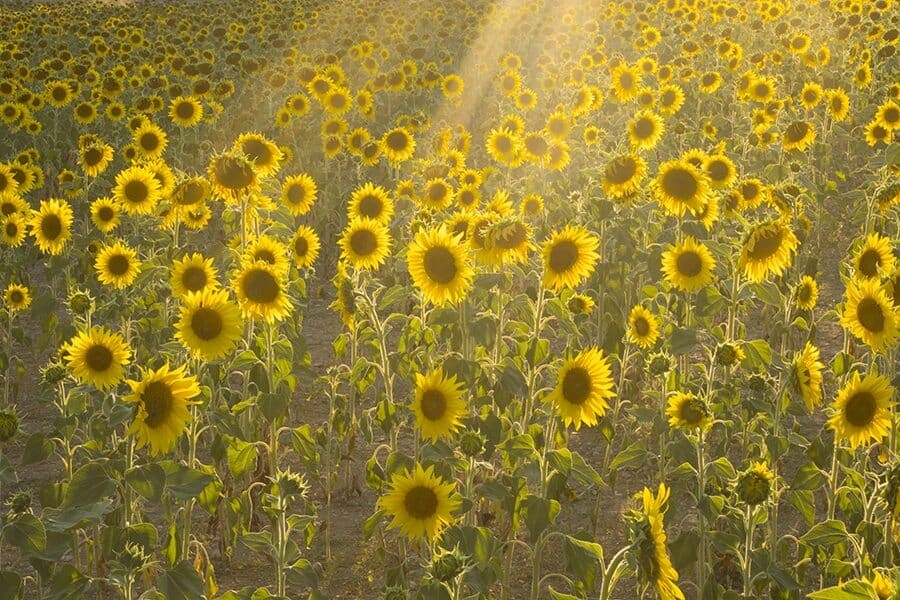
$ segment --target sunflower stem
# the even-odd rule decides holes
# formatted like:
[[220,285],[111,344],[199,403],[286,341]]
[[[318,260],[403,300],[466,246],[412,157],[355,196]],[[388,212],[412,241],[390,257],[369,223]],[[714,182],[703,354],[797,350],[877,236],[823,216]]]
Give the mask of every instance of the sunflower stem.
[[752,567],[750,558],[752,550],[752,546],[755,524],[754,508],[747,504],[744,514],[744,524],[745,536],[744,553],[742,562],[743,580],[743,593],[745,597],[751,597]]
[[838,486],[839,464],[839,460],[838,456],[839,452],[839,444],[837,439],[835,439],[833,453],[831,471],[829,483],[828,514],[828,519],[830,520],[834,519],[836,508],[836,493]]
[[0,408],[5,409],[10,405],[10,393],[12,373],[12,339],[13,319],[14,311],[10,309],[7,313],[8,315],[7,325],[6,346],[7,363],[5,380],[4,385],[4,400],[3,404]]
[[706,560],[706,527],[705,518],[703,510],[703,500],[705,492],[705,460],[704,440],[703,429],[698,431],[697,452],[697,479],[698,483],[697,494],[698,516],[698,531],[699,535],[697,573],[697,581],[698,595],[702,594],[706,578],[707,567]]
[[619,550],[611,559],[609,563],[603,571],[599,600],[610,600],[615,585],[619,578],[619,572],[621,564],[632,547],[626,546]]

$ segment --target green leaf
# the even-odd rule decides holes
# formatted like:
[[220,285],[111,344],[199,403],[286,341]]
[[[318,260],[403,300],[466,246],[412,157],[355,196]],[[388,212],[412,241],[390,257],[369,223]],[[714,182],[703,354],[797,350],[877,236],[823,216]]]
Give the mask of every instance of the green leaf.
[[81,573],[70,564],[64,564],[57,569],[51,580],[49,593],[45,596],[46,600],[79,600],[84,597],[87,590],[91,582],[90,579]]
[[671,558],[673,565],[679,572],[693,565],[697,560],[698,556],[697,552],[700,542],[700,538],[699,533],[695,530],[691,529],[682,531],[678,538],[669,544]]
[[128,485],[140,495],[151,502],[155,503],[159,501],[165,488],[166,478],[165,470],[157,463],[149,463],[149,464],[137,466],[126,471],[124,476],[126,484]]
[[72,530],[86,523],[99,523],[112,508],[114,502],[110,497],[95,503],[79,506],[74,506],[63,509],[45,508],[42,517],[48,530],[60,532]]
[[59,508],[64,508],[83,506],[94,504],[107,498],[115,492],[116,486],[115,482],[109,477],[101,464],[92,462],[84,465],[75,472],[66,490],[66,494]]
[[531,540],[534,541],[554,522],[560,510],[560,505],[558,501],[545,498],[530,494],[522,501],[521,508],[526,526],[529,532]]
[[186,467],[170,461],[165,461],[160,464],[166,472],[166,489],[175,499],[184,500],[195,498],[214,480],[213,476],[198,470]]
[[821,489],[827,481],[827,477],[824,472],[820,469],[812,462],[808,462],[799,468],[796,475],[790,485],[791,490],[802,490],[815,491]]
[[44,524],[35,515],[24,513],[15,516],[2,530],[2,539],[7,543],[17,548],[25,555],[38,554],[46,548],[47,537]]
[[228,441],[227,454],[227,460],[229,469],[234,478],[238,478],[256,465],[258,454],[257,445],[229,436],[222,436]]
[[697,333],[695,329],[677,328],[673,331],[670,346],[672,355],[682,355],[691,352],[697,342]]
[[808,594],[807,598],[814,600],[872,600],[878,597],[870,584],[859,580],[851,581],[844,585],[832,587]]
[[54,445],[44,434],[38,432],[31,435],[26,441],[21,460],[21,465],[26,466],[41,462],[53,454]]
[[569,594],[557,591],[552,586],[548,586],[548,590],[551,596],[555,600],[581,600],[579,597]]
[[848,533],[845,524],[841,521],[833,519],[816,524],[799,539],[809,544],[815,546],[829,546],[838,544],[846,541]]
[[0,454],[0,484],[16,483],[18,480],[16,473],[8,459],[1,451]]
[[21,600],[23,589],[23,580],[21,576],[16,573],[8,571],[0,571],[0,600]]
[[648,451],[647,453],[646,441],[642,440],[637,440],[623,450],[619,452],[611,462],[609,467],[612,472],[623,468],[634,467],[642,465],[646,462]]
[[816,510],[813,490],[789,490],[787,493],[788,502],[802,515],[808,526],[812,526],[815,521],[815,514]]
[[771,364],[772,358],[772,350],[769,344],[764,340],[759,339],[748,342],[745,342],[741,347],[745,353],[745,357],[742,363],[745,368],[759,371],[764,370]]
[[157,582],[159,589],[167,600],[194,600],[205,598],[203,582],[198,574],[194,569],[190,561],[184,559],[172,569],[163,574]]

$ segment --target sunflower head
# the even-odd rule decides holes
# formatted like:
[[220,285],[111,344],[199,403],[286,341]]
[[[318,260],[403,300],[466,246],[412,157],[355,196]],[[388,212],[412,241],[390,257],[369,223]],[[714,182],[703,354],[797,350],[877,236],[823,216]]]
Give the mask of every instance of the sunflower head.
[[421,539],[434,540],[454,519],[453,512],[459,508],[461,500],[455,493],[455,483],[445,483],[441,477],[435,474],[433,465],[423,469],[421,464],[417,463],[412,473],[408,471],[393,474],[391,478],[389,491],[379,499],[378,504],[385,513],[392,518],[389,528],[400,528],[402,533],[412,539]]
[[889,431],[890,425],[893,390],[886,377],[872,373],[863,378],[855,371],[845,386],[840,390],[831,406],[832,415],[828,420],[828,427],[835,430],[836,438],[840,440],[847,440],[854,449],[858,447],[881,441]]
[[600,259],[597,250],[599,246],[599,239],[592,233],[582,227],[569,225],[562,230],[552,233],[549,239],[543,243],[542,252],[544,267],[543,283],[545,287],[558,291],[565,288],[572,288],[578,285],[592,274],[596,263]]
[[576,431],[583,424],[590,426],[596,425],[609,406],[609,400],[615,396],[609,363],[602,351],[595,348],[587,348],[572,358],[565,360],[558,372],[557,384],[547,400],[555,403],[557,410],[566,426],[574,425]]
[[688,431],[704,430],[712,424],[712,416],[706,403],[702,399],[695,397],[692,393],[678,392],[668,398],[666,413],[669,418],[670,427],[676,427]]
[[735,485],[735,491],[739,499],[749,506],[755,506],[764,502],[769,498],[771,492],[774,473],[768,468],[767,463],[765,461],[753,463],[745,472],[740,474]]
[[127,380],[132,392],[122,400],[135,406],[134,420],[128,430],[129,435],[135,435],[138,449],[149,444],[151,456],[171,450],[183,432],[186,424],[191,418],[188,406],[201,391],[195,377],[187,375],[185,366],[172,370],[167,363],[156,370],[142,370],[141,380]]

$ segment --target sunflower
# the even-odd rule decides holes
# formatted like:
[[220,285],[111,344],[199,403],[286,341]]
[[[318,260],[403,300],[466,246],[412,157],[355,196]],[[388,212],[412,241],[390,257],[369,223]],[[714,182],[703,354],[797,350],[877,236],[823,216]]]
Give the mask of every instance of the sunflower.
[[147,122],[133,132],[133,141],[141,155],[145,158],[152,160],[161,158],[167,146],[168,140],[165,131],[153,123]]
[[812,413],[815,407],[820,406],[822,399],[822,372],[825,366],[820,361],[820,351],[808,341],[803,350],[795,355],[792,365],[792,370],[794,386],[802,398],[808,410]]
[[890,237],[881,237],[876,232],[868,235],[864,243],[854,258],[854,265],[857,277],[864,279],[878,278],[880,273],[884,275],[894,272],[895,258]]
[[796,150],[802,152],[812,145],[816,138],[816,133],[814,128],[809,122],[800,120],[791,123],[784,132],[782,136],[782,145],[785,151]]
[[652,112],[644,110],[637,113],[634,118],[628,122],[628,134],[632,145],[635,149],[642,150],[648,150],[653,148],[658,144],[664,133],[664,127],[662,119]]
[[381,150],[388,159],[390,163],[397,165],[407,160],[412,157],[415,151],[415,140],[409,131],[403,127],[397,127],[386,132],[381,139]]
[[259,189],[259,184],[256,171],[252,162],[245,157],[235,153],[214,155],[208,169],[208,176],[214,194],[224,200],[231,203],[237,203]]
[[737,176],[737,171],[733,162],[726,156],[722,154],[716,154],[707,156],[703,164],[703,169],[708,176],[713,189],[718,190],[728,189],[736,180]]
[[456,482],[444,483],[443,479],[434,474],[433,465],[424,470],[421,464],[417,463],[412,474],[407,470],[401,473],[395,473],[391,478],[389,491],[379,499],[378,504],[381,509],[392,518],[389,528],[399,527],[402,533],[412,539],[424,538],[430,541],[437,537],[445,527],[453,522],[453,513],[461,506],[461,501],[455,493]]
[[613,93],[617,101],[621,102],[625,102],[636,97],[639,91],[639,87],[641,79],[641,72],[638,65],[628,66],[626,62],[622,62],[611,70],[611,76]]
[[675,216],[683,216],[687,210],[695,213],[700,211],[709,198],[711,191],[709,178],[705,173],[686,161],[680,160],[666,162],[660,165],[657,177],[652,184],[652,188],[657,200],[668,214]]
[[26,223],[24,218],[21,213],[13,213],[4,217],[0,216],[0,238],[3,242],[12,247],[19,247],[26,237]]
[[885,127],[877,121],[872,121],[866,126],[865,133],[865,138],[869,146],[875,146],[881,142],[888,146],[892,141],[893,135],[893,131]]
[[743,502],[750,506],[755,506],[761,504],[767,500],[771,494],[772,490],[772,483],[776,475],[769,469],[766,461],[755,462],[749,466],[747,470],[739,474],[735,486],[735,495]]
[[841,319],[842,326],[870,347],[874,353],[878,353],[892,346],[897,336],[897,312],[884,288],[875,279],[867,280],[850,280],[847,290],[847,300]]
[[351,330],[355,330],[357,310],[356,297],[353,283],[348,276],[346,270],[346,266],[344,262],[338,262],[336,273],[332,281],[335,288],[336,298],[328,307],[339,313],[346,327]]
[[348,219],[367,218],[384,224],[388,224],[394,212],[393,202],[388,192],[381,186],[368,182],[352,193],[348,208]]
[[631,525],[630,535],[635,554],[638,577],[642,583],[651,584],[655,587],[660,600],[685,600],[685,596],[677,584],[678,574],[671,562],[664,525],[664,518],[670,494],[669,488],[661,482],[655,496],[650,489],[645,487],[642,494],[643,510],[632,512],[629,518]]
[[817,302],[819,293],[818,289],[818,285],[814,278],[804,274],[796,287],[794,294],[796,306],[802,310],[812,310],[815,306]]
[[891,399],[894,391],[886,377],[871,373],[862,380],[858,371],[854,371],[849,381],[839,392],[831,406],[833,413],[827,422],[829,427],[835,430],[836,437],[841,440],[848,440],[852,449],[874,442],[880,442],[889,431],[891,419]]
[[277,239],[267,235],[262,235],[253,238],[247,242],[243,257],[243,264],[251,264],[255,262],[263,262],[271,266],[279,276],[286,276],[289,270],[290,264],[287,254],[287,250],[282,242]]
[[172,201],[179,213],[183,214],[188,211],[193,210],[207,201],[211,192],[209,182],[203,177],[192,177],[183,181],[176,186],[172,194]]
[[682,88],[676,84],[666,84],[659,87],[659,101],[658,105],[660,113],[664,115],[672,115],[678,112],[684,103],[685,99],[685,94]]
[[624,200],[632,197],[639,191],[647,171],[647,164],[641,156],[634,154],[625,154],[612,159],[606,164],[602,180],[602,186],[605,194],[609,197],[616,200]]
[[667,403],[666,414],[669,418],[669,425],[674,428],[679,428],[687,431],[704,430],[712,424],[711,415],[707,404],[689,392],[676,392],[669,397]]
[[234,274],[232,284],[245,315],[260,317],[270,323],[280,320],[289,315],[293,307],[291,302],[287,295],[284,280],[272,266],[262,261],[248,264]]
[[191,399],[199,395],[200,389],[196,378],[185,374],[186,366],[171,371],[168,362],[157,370],[142,370],[141,380],[126,380],[133,391],[122,400],[135,404],[136,408],[133,421],[127,433],[136,437],[138,449],[149,444],[151,455],[167,452],[174,446],[191,417],[188,408]]
[[98,274],[98,278],[101,283],[120,289],[131,284],[138,275],[141,265],[134,250],[120,241],[116,241],[113,245],[106,246],[99,251],[95,260],[95,268]]
[[597,424],[599,418],[603,416],[609,406],[609,402],[615,395],[610,366],[602,351],[593,347],[583,350],[577,355],[564,361],[558,372],[557,385],[546,400],[554,403],[566,426],[574,425],[577,431],[582,424],[593,426]]
[[522,141],[518,136],[513,135],[509,129],[492,129],[488,134],[486,140],[486,150],[493,160],[499,163],[511,164],[515,162],[521,153]]
[[670,245],[662,255],[662,270],[666,278],[674,288],[684,291],[691,292],[706,286],[712,281],[714,276],[713,271],[716,265],[715,260],[707,247],[701,243],[696,242],[692,236],[687,236],[684,241],[676,245]]
[[36,239],[36,243],[41,251],[53,255],[57,255],[61,253],[67,241],[71,236],[71,227],[73,220],[73,212],[67,201],[56,199],[41,200],[39,210],[34,210],[30,221],[31,233]]
[[31,208],[27,201],[17,194],[0,194],[0,216],[7,216],[18,213],[27,216],[31,214]]
[[153,212],[161,198],[161,188],[160,183],[149,169],[143,166],[136,165],[127,168],[118,174],[115,179],[115,185],[113,189],[113,196],[125,213],[130,215],[139,214],[149,214]]
[[416,373],[415,395],[411,408],[423,437],[435,442],[441,437],[450,437],[462,425],[461,420],[467,412],[466,402],[463,398],[463,384],[457,381],[455,376],[446,376],[442,369],[438,368],[425,375]]
[[320,245],[320,240],[316,233],[309,226],[301,225],[298,228],[293,237],[290,245],[296,267],[300,269],[312,266],[318,256]]
[[893,600],[896,596],[895,582],[893,578],[881,571],[875,571],[873,578],[864,577],[863,581],[868,582],[871,586],[875,593],[876,600]]
[[542,196],[538,194],[529,194],[522,198],[519,208],[520,215],[531,217],[538,217],[542,215],[544,210],[544,201]]
[[80,332],[66,344],[65,360],[74,377],[80,382],[93,385],[101,390],[115,387],[123,378],[125,365],[129,364],[132,352],[128,344],[120,334],[111,332],[104,327],[93,327],[88,330]]
[[822,100],[824,95],[824,91],[821,85],[813,82],[806,82],[803,87],[800,94],[800,102],[803,107],[809,110],[816,107]]
[[79,164],[86,175],[90,177],[96,177],[103,173],[107,168],[113,157],[113,148],[107,144],[91,144],[81,149],[79,155]]
[[31,297],[28,288],[22,285],[12,283],[7,286],[4,292],[4,302],[7,308],[11,312],[15,312],[26,309],[31,304]]
[[875,117],[875,121],[884,128],[892,131],[900,129],[900,106],[892,100],[888,100],[878,107]]
[[200,101],[193,97],[183,95],[172,99],[169,106],[169,115],[176,126],[183,128],[189,128],[198,124],[203,119],[203,106]]
[[191,292],[198,292],[217,289],[220,285],[217,279],[217,270],[213,267],[213,258],[204,258],[200,253],[193,253],[173,262],[170,274],[170,285],[173,296],[180,299],[184,297]]
[[628,318],[629,329],[627,334],[629,341],[644,349],[648,349],[652,347],[658,339],[659,333],[659,327],[657,318],[649,311],[641,305],[637,305],[632,308]]
[[289,210],[293,216],[300,216],[306,214],[311,208],[317,197],[317,187],[315,182],[312,177],[306,174],[300,174],[286,177],[282,185],[281,201]]
[[544,266],[543,285],[549,289],[556,291],[566,288],[572,288],[578,285],[592,273],[599,258],[597,251],[599,247],[599,239],[592,233],[583,227],[568,225],[561,231],[553,232],[548,240],[544,242],[542,249]]
[[840,122],[846,120],[849,115],[850,109],[850,102],[847,92],[839,88],[827,91],[827,105],[832,117],[836,122]]
[[456,304],[463,299],[471,288],[473,272],[464,243],[460,236],[455,236],[442,225],[432,230],[420,229],[408,248],[407,261],[410,274],[414,283],[420,290],[424,298],[433,304],[441,306],[447,303]]
[[233,145],[232,152],[241,154],[246,157],[259,177],[265,177],[273,175],[277,172],[284,157],[279,147],[261,134],[253,133],[244,133],[239,136]]
[[180,319],[176,327],[175,338],[194,354],[207,360],[215,360],[229,354],[242,334],[242,323],[239,306],[230,300],[226,290],[207,290],[189,293],[184,297],[180,312]]
[[377,269],[384,261],[390,252],[391,240],[389,230],[383,223],[363,218],[351,221],[346,228],[340,240],[342,251],[342,259],[346,260],[357,269]]
[[745,274],[750,281],[758,283],[762,281],[770,274],[782,275],[791,263],[791,256],[796,250],[799,244],[797,237],[787,225],[779,221],[771,221],[756,226],[745,239],[739,260],[738,267],[744,269]]

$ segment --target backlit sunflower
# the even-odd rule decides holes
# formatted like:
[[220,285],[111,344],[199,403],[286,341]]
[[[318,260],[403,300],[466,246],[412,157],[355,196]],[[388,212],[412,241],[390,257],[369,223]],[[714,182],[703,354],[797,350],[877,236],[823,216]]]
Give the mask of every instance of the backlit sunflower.
[[21,213],[16,212],[4,217],[0,216],[0,238],[6,244],[12,247],[19,247],[26,237],[26,223],[24,218]]
[[615,99],[620,102],[624,102],[634,98],[638,95],[641,79],[641,72],[638,65],[629,66],[626,62],[622,62],[611,70],[611,80],[613,92]]
[[105,171],[113,158],[113,148],[107,144],[92,144],[80,149],[78,162],[86,176],[93,177],[97,177]]
[[841,319],[841,325],[870,347],[874,353],[879,353],[893,345],[897,336],[897,310],[893,305],[885,290],[876,279],[866,280],[854,279],[848,283],[846,304]]
[[786,129],[782,135],[782,142],[783,148],[787,151],[796,150],[801,152],[810,147],[816,138],[816,133],[814,127],[808,122],[803,120],[791,123]]
[[833,413],[827,422],[829,427],[834,430],[837,438],[848,441],[853,449],[883,440],[890,429],[892,397],[894,390],[886,377],[871,373],[862,380],[858,371],[854,371],[849,381],[839,392],[831,406]]
[[662,255],[662,270],[667,281],[675,288],[684,291],[691,292],[706,286],[712,281],[714,276],[713,271],[716,264],[715,260],[707,247],[701,243],[696,242],[692,236],[687,236],[682,243],[675,245],[670,245]]
[[704,430],[712,424],[712,419],[709,408],[704,401],[689,392],[676,392],[669,397],[667,403],[666,414],[669,418],[670,427],[682,429],[688,431]]
[[631,198],[640,190],[647,171],[647,164],[642,157],[634,154],[625,154],[612,159],[606,164],[602,180],[602,185],[604,192],[609,198],[617,200],[625,200]]
[[150,170],[143,166],[136,165],[127,168],[119,173],[115,179],[115,185],[112,192],[114,198],[119,204],[124,212],[129,215],[142,214],[149,214],[153,212],[161,198],[161,185]]
[[802,310],[810,310],[814,308],[817,302],[819,293],[817,282],[811,276],[804,275],[796,286],[794,294],[796,307]]
[[124,378],[124,366],[129,364],[132,352],[127,343],[121,335],[110,331],[103,327],[94,327],[79,333],[67,343],[64,358],[72,374],[79,382],[93,385],[101,390],[114,387]]
[[189,96],[179,96],[172,99],[169,106],[169,115],[175,125],[182,128],[189,128],[198,124],[203,119],[203,106],[200,101],[193,97]]
[[208,170],[208,177],[215,196],[229,203],[235,204],[247,199],[251,193],[258,191],[259,185],[257,174],[252,162],[247,158],[239,154],[231,153],[215,155],[211,160]]
[[875,116],[875,121],[884,128],[892,131],[900,129],[900,106],[892,100],[888,100],[879,106]]
[[282,185],[281,201],[287,207],[293,216],[300,216],[306,214],[311,208],[317,197],[317,187],[315,182],[312,177],[306,174],[301,174],[286,177]]
[[318,235],[309,226],[300,225],[292,238],[290,245],[291,252],[294,258],[295,265],[300,269],[311,267],[318,256],[320,248],[320,241]]
[[689,210],[693,213],[699,212],[708,200],[711,190],[709,177],[702,171],[688,162],[681,160],[664,162],[660,167],[656,178],[652,184],[652,189],[657,200],[667,213],[674,216],[682,216]]
[[747,278],[753,282],[762,282],[769,274],[781,275],[791,264],[791,256],[796,250],[799,244],[797,237],[787,225],[779,221],[772,221],[755,226],[744,242],[738,266],[743,269]]
[[232,152],[241,154],[248,159],[259,177],[265,177],[273,175],[277,172],[284,157],[282,152],[277,145],[259,133],[244,133],[239,136],[233,145]]
[[658,144],[664,133],[664,127],[662,119],[651,111],[640,111],[628,123],[628,134],[633,148],[640,150],[648,150],[653,148]]
[[194,354],[208,360],[215,360],[229,354],[242,334],[242,321],[239,307],[230,299],[227,290],[208,290],[189,293],[184,297],[180,312],[180,318],[176,327],[175,338]]
[[94,265],[101,283],[120,289],[131,284],[138,275],[141,264],[134,249],[130,248],[121,241],[117,241],[113,244],[103,247],[97,254]]
[[656,590],[660,600],[685,600],[685,596],[677,584],[678,574],[671,562],[664,525],[664,518],[670,494],[669,488],[661,482],[655,496],[646,486],[642,493],[643,511],[632,511],[628,518],[630,522],[630,536],[634,551],[634,559],[639,580],[645,584],[652,584]]
[[358,218],[366,218],[383,223],[388,224],[394,212],[393,202],[387,190],[381,186],[368,182],[352,193],[348,207],[348,217],[351,221]]
[[25,309],[31,304],[31,297],[28,288],[22,285],[10,283],[5,290],[3,298],[7,309],[11,312],[17,312]]
[[293,307],[291,300],[287,297],[286,283],[273,266],[261,261],[247,264],[233,275],[232,285],[245,316],[259,317],[270,323],[280,320],[289,315]]
[[32,216],[30,221],[31,235],[35,237],[37,245],[42,252],[53,255],[61,254],[66,243],[71,238],[71,227],[73,220],[73,212],[67,201],[53,198],[41,201],[39,209],[32,211]]
[[421,431],[421,436],[435,442],[441,437],[451,437],[462,424],[461,419],[466,415],[467,409],[463,394],[463,384],[457,381],[456,376],[446,376],[442,369],[438,368],[425,375],[416,373],[415,394],[411,409],[416,418],[416,422]]
[[452,234],[443,226],[428,230],[423,228],[418,231],[408,250],[407,261],[410,274],[414,283],[428,301],[435,305],[456,304],[463,299],[471,288],[473,272],[466,247],[461,238]]
[[554,403],[559,414],[566,426],[574,425],[577,431],[583,423],[588,426],[595,426],[609,407],[609,402],[615,395],[610,366],[602,351],[594,347],[583,350],[577,355],[564,361],[558,372],[557,385],[546,400]]
[[845,90],[837,88],[827,92],[827,106],[832,118],[838,122],[846,120],[849,115],[850,103],[849,96]]
[[138,449],[149,444],[151,456],[170,451],[183,432],[186,424],[191,418],[188,406],[191,400],[201,392],[196,378],[185,374],[186,366],[170,370],[168,362],[160,368],[156,370],[142,368],[141,380],[127,380],[132,392],[122,400],[135,404],[134,418],[127,434],[135,436]]
[[382,137],[380,146],[383,153],[388,159],[391,164],[397,165],[407,160],[413,156],[416,146],[415,141],[411,133],[405,127],[397,127],[386,132]]
[[499,163],[510,164],[516,162],[521,152],[522,143],[520,138],[507,129],[492,129],[488,134],[486,141],[486,150],[493,160]]
[[133,132],[133,141],[139,152],[146,159],[152,160],[161,158],[167,146],[168,140],[165,131],[154,123],[147,122]]
[[820,351],[808,341],[803,350],[795,355],[792,365],[792,371],[794,388],[799,392],[808,410],[812,413],[815,407],[819,406],[822,401],[822,373],[825,366],[820,361]]
[[894,272],[895,258],[890,237],[883,237],[875,233],[868,235],[864,243],[857,253],[854,259],[854,265],[857,277],[871,280]]
[[195,209],[207,201],[210,195],[211,189],[209,182],[203,177],[192,177],[181,182],[175,187],[172,196],[172,201],[177,211],[182,215],[190,211]]
[[453,513],[461,506],[461,499],[455,494],[456,482],[444,483],[442,478],[434,474],[434,467],[430,466],[425,470],[418,462],[412,474],[407,471],[396,473],[391,477],[390,490],[378,500],[378,505],[392,520],[388,528],[400,527],[401,533],[412,539],[424,538],[430,541],[439,536],[443,529],[454,521]]
[[722,154],[709,155],[704,161],[703,168],[709,178],[711,186],[716,190],[721,190],[729,188],[736,180],[737,176],[737,171],[733,162],[726,156]]
[[285,276],[289,270],[290,264],[287,254],[287,249],[281,241],[268,235],[262,235],[248,240],[242,259],[243,264],[251,264],[255,262],[263,262],[271,266],[279,276]]
[[388,228],[382,223],[364,218],[351,221],[347,226],[339,242],[342,249],[342,259],[358,269],[376,269],[382,264],[389,254],[391,243],[391,238]]
[[652,347],[658,339],[659,333],[659,326],[656,317],[648,310],[641,305],[637,305],[632,308],[628,318],[629,328],[627,333],[629,341],[644,349],[648,349]]
[[591,275],[599,258],[597,251],[599,247],[599,239],[592,233],[583,227],[568,225],[563,230],[553,232],[548,240],[542,244],[542,254],[544,266],[543,285],[547,288],[555,291],[559,291],[564,288],[574,288]]
[[682,88],[676,84],[666,84],[659,87],[659,112],[664,115],[672,115],[678,112],[684,103],[685,98],[685,94]]

